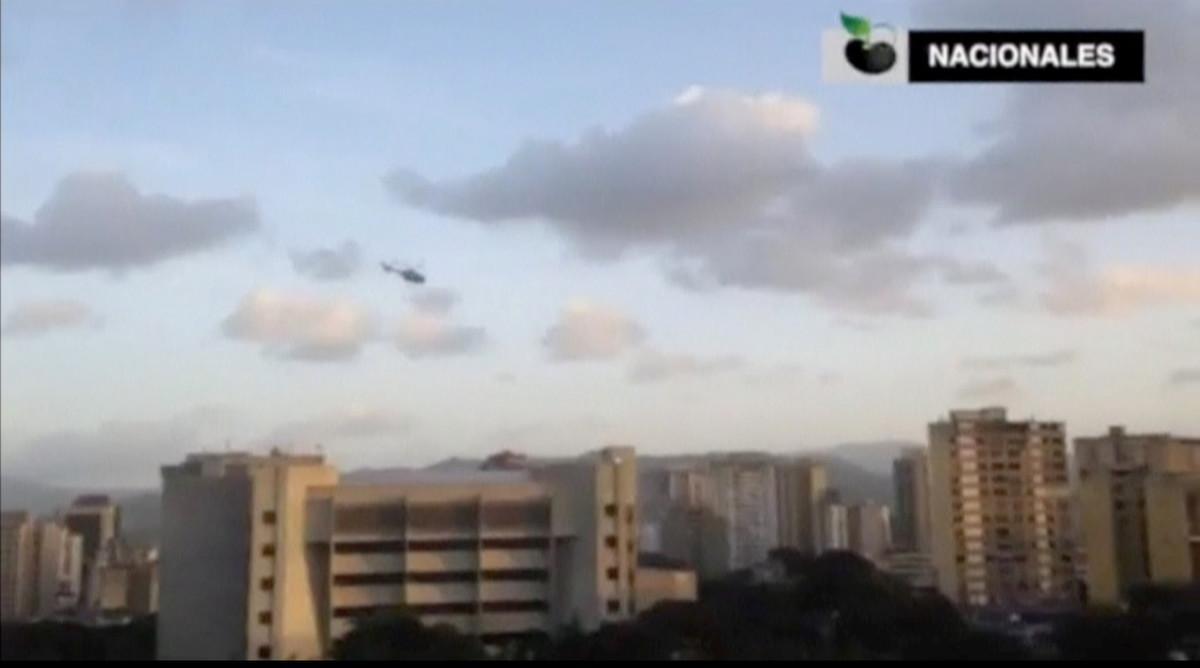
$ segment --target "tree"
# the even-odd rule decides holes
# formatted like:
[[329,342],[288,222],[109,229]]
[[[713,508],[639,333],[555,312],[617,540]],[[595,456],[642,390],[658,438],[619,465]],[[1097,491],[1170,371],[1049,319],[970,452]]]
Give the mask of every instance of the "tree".
[[352,630],[334,642],[332,656],[335,660],[481,660],[487,657],[482,646],[476,638],[462,634],[452,627],[444,625],[429,627],[423,626],[419,620],[407,613],[387,613],[363,618],[357,622]]

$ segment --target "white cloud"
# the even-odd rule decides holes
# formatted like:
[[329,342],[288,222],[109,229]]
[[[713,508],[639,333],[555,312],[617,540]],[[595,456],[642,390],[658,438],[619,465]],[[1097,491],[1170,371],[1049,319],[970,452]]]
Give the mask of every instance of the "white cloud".
[[481,349],[487,342],[486,330],[482,327],[456,325],[449,320],[449,313],[457,303],[458,297],[454,291],[443,288],[429,288],[418,292],[412,299],[414,309],[402,318],[397,329],[394,341],[396,348],[411,358],[444,357],[469,353]]
[[343,360],[356,356],[373,331],[372,318],[364,308],[346,300],[327,300],[301,295],[289,294],[270,289],[262,288],[249,293],[223,323],[223,331],[228,337],[261,344],[265,353],[285,358],[312,361],[326,361]]
[[645,335],[640,325],[618,310],[579,297],[569,301],[556,324],[550,327],[543,338],[543,344],[552,359],[560,361],[606,359],[618,356],[641,342]]
[[1165,306],[1179,306],[1200,305],[1200,270],[1144,266],[1119,266],[1106,269],[1097,274],[1069,273],[1059,274],[1042,295],[1042,303],[1048,310],[1063,314],[1105,315],[1123,315],[1141,309]]
[[652,350],[645,350],[637,356],[630,368],[629,375],[630,380],[640,383],[658,382],[674,378],[705,376],[738,369],[744,366],[744,360],[737,356],[721,356],[707,357],[688,354],[673,354]]
[[347,240],[335,248],[320,248],[309,251],[293,251],[290,256],[294,269],[300,274],[320,281],[331,281],[345,279],[353,275],[361,268],[362,262],[361,252],[357,243],[351,240]]
[[1148,12],[1142,4],[1116,0],[1009,0],[1001,3],[930,0],[917,4],[917,18],[924,26],[1065,29],[1130,27],[1146,30],[1146,83],[1137,85],[1014,86],[985,130],[989,142],[981,152],[966,158],[951,169],[948,190],[956,201],[993,207],[1000,222],[1013,224],[1063,220],[1085,223],[1200,203],[1200,108],[1200,79],[1194,71],[1200,52],[1192,27],[1200,23],[1200,6],[1190,1],[1163,0]]
[[487,339],[485,330],[480,327],[460,326],[451,324],[444,315],[429,312],[415,311],[403,317],[400,322],[395,339],[396,348],[411,358],[441,357],[462,354],[478,350],[485,344]]
[[256,230],[260,226],[256,204],[251,198],[186,201],[164,195],[143,195],[123,175],[108,173],[76,173],[65,177],[29,223],[5,214],[0,221],[0,234],[5,242],[0,247],[0,263],[7,265],[32,265],[59,271],[80,271],[92,269],[122,270],[148,266],[173,258],[215,247]]
[[456,181],[432,182],[409,170],[395,170],[384,179],[388,187],[404,204],[497,226],[541,220],[572,241],[576,249],[591,258],[613,258],[628,250],[650,248],[665,252],[667,278],[687,288],[729,286],[810,293],[833,307],[922,316],[929,308],[908,294],[915,281],[937,267],[927,259],[911,257],[890,244],[908,236],[931,201],[937,164],[855,160],[824,166],[815,161],[806,147],[818,114],[808,101],[778,94],[748,95],[732,91],[691,88],[665,107],[642,114],[622,129],[587,132],[574,143],[526,142],[501,165]]
[[3,326],[3,332],[10,336],[37,336],[57,330],[82,328],[99,326],[103,320],[86,304],[73,300],[46,300],[19,304],[10,311]]
[[415,422],[410,417],[375,408],[357,406],[308,419],[289,422],[278,426],[260,441],[265,446],[296,446],[327,445],[345,441],[366,440],[393,437],[410,432]]

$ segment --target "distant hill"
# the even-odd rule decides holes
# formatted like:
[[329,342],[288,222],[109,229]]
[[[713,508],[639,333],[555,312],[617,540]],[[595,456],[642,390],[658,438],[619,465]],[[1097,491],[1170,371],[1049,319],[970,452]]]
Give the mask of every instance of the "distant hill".
[[919,443],[898,440],[894,441],[863,442],[839,444],[814,454],[827,457],[833,457],[850,463],[869,472],[890,477],[892,470],[892,462],[907,448],[922,447]]
[[26,510],[38,516],[50,516],[68,507],[77,496],[86,493],[97,493],[106,494],[115,500],[121,508],[123,531],[129,539],[137,543],[151,543],[156,542],[161,519],[160,494],[158,490],[102,489],[98,490],[61,487],[19,478],[2,477],[0,481],[0,507],[4,510]]

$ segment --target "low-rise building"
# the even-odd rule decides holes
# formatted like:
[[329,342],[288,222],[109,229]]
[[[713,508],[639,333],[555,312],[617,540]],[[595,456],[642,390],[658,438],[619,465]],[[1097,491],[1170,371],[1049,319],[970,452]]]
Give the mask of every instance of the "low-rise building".
[[636,460],[633,448],[607,448],[575,460],[520,470],[494,470],[417,478],[398,485],[340,485],[337,471],[317,456],[225,454],[191,455],[181,464],[163,468],[164,498],[158,652],[162,659],[313,659],[326,657],[333,640],[350,630],[358,617],[390,610],[407,610],[428,624],[448,624],[490,642],[527,634],[550,633],[573,623],[586,630],[633,615],[637,609]]

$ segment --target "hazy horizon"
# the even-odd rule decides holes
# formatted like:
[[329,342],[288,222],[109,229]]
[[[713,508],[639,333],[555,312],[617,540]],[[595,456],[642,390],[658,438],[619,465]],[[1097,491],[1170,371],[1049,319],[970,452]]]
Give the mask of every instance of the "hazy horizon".
[[[6,475],[57,484],[114,487],[157,483],[158,468],[190,451],[321,445],[340,469],[425,464],[510,449],[551,457],[624,442],[647,454],[736,450],[820,450],[839,443],[925,440],[926,424],[955,408],[1006,405],[1011,417],[1064,421],[1069,439],[1124,424],[1131,430],[1200,434],[1200,81],[1200,46],[1185,33],[1200,17],[1195,3],[1053,2],[792,2],[598,3],[354,2],[194,2],[5,0],[0,10],[0,208],[3,212],[0,287],[0,461]],[[1117,27],[1147,30],[1145,85],[834,85],[821,83],[819,37],[843,10],[904,27]],[[381,260],[418,267],[428,280],[417,286],[379,269]]]

